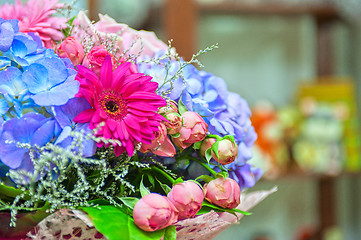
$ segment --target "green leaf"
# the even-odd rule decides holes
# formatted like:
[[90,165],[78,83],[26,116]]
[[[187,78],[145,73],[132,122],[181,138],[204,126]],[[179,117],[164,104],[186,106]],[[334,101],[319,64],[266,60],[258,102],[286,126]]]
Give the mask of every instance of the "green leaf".
[[147,174],[148,179],[152,186],[153,188],[155,185],[155,181],[154,177],[150,174]]
[[89,203],[99,205],[110,205],[109,201],[107,201],[103,199],[96,199],[89,201]]
[[229,176],[228,172],[227,171],[223,171],[223,170],[219,172],[218,172],[215,177],[217,178],[221,177],[224,178],[228,178]]
[[213,143],[211,148],[212,150],[215,154],[218,160],[219,158],[218,150],[219,142],[220,141],[216,141],[214,144]]
[[203,141],[199,141],[195,143],[194,142],[193,147],[195,150],[200,149],[201,145]]
[[171,190],[171,189],[168,185],[164,184],[160,181],[157,179],[157,181],[165,193],[167,195]]
[[181,116],[184,112],[185,112],[189,111],[185,105],[183,103],[181,99],[181,97],[178,102],[178,111]]
[[205,155],[207,161],[209,164],[210,159],[211,161],[212,155],[212,148],[210,148],[206,150]]
[[140,183],[140,192],[142,197],[146,196],[146,195],[150,194],[150,191],[144,186],[143,181],[143,175]]
[[235,208],[231,209],[223,208],[210,203],[207,201],[203,201],[202,206],[202,208],[205,207],[213,210],[217,212],[224,212],[233,213],[237,212],[242,214],[245,215],[251,215],[252,213],[245,211],[240,210]]
[[227,135],[223,137],[222,140],[224,139],[228,139],[229,140],[235,145],[237,145],[234,139],[234,136],[232,135]]
[[214,178],[208,175],[202,175],[198,177],[197,176],[196,180],[202,179],[204,181],[208,183],[209,182],[213,180],[214,180]]
[[182,178],[180,177],[176,179],[173,184],[182,183],[184,182]]
[[174,137],[172,138],[178,138],[180,136],[180,132],[177,133],[170,136]]
[[164,240],[176,240],[177,234],[176,227],[174,226],[170,226],[165,229]]
[[[9,199],[13,199],[18,195],[22,194],[23,192],[22,190],[14,187],[8,186],[3,183],[0,182],[0,199],[4,199],[5,200],[11,198]],[[26,194],[23,199],[28,200],[31,198]]]
[[132,217],[131,217],[119,209],[113,206],[99,206],[98,208],[88,207],[81,207],[82,210],[86,212],[94,224],[95,228],[101,233],[109,240],[159,240],[163,236],[165,231],[164,229],[152,232],[148,232],[144,231],[136,226]]
[[126,206],[133,210],[135,205],[139,200],[138,198],[132,197],[119,197],[118,199],[123,202]]

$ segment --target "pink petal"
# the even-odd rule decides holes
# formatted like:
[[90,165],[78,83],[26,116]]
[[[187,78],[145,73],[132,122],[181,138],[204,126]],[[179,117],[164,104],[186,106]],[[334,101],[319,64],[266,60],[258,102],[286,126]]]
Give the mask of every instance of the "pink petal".
[[111,56],[109,55],[107,55],[104,60],[101,67],[100,75],[101,81],[104,87],[104,88],[109,89],[112,87],[112,67]]
[[158,110],[158,107],[155,107],[151,105],[146,102],[128,102],[128,106],[135,109],[146,112],[148,111],[155,112]]
[[110,118],[108,118],[107,121],[106,125],[108,126],[111,131],[115,131],[117,127],[118,123],[117,125],[117,122]]
[[122,94],[123,98],[127,99],[129,95],[130,95],[139,90],[140,86],[140,85],[138,81],[134,81],[132,82],[131,82],[123,86],[124,87],[120,90],[121,96]]
[[137,131],[132,128],[128,127],[127,130],[132,139],[134,139],[139,142],[143,139],[141,137],[139,131]]
[[95,112],[95,110],[93,109],[88,109],[86,110],[85,110],[78,115],[72,120],[75,122],[82,123],[86,123],[90,122],[90,121],[92,117]]
[[121,127],[122,133],[123,131],[124,139],[127,140],[129,139],[129,133],[127,132],[127,128],[123,121],[120,121],[119,123]]
[[133,156],[134,152],[134,146],[132,142],[128,141],[127,142],[125,147],[127,152],[129,156]]
[[111,88],[118,92],[120,90],[116,89],[116,88],[123,85],[124,80],[124,76],[127,71],[129,70],[131,63],[127,62],[122,64],[115,69],[113,73],[113,79]]
[[175,147],[174,146],[169,138],[167,136],[164,141],[159,147],[157,150],[153,151],[153,153],[160,156],[173,157],[176,153]]

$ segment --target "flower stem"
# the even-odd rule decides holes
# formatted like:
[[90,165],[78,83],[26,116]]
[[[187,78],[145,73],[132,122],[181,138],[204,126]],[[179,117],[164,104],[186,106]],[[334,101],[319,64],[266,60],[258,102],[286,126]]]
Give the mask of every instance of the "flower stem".
[[213,176],[214,177],[216,177],[217,173],[217,172],[212,169],[209,165],[202,161],[194,157],[188,156],[188,158],[194,161],[195,161],[201,165],[209,171]]
[[174,179],[168,174],[164,171],[158,168],[159,167],[152,166],[151,169],[159,173],[163,176],[173,184],[175,181],[175,179]]

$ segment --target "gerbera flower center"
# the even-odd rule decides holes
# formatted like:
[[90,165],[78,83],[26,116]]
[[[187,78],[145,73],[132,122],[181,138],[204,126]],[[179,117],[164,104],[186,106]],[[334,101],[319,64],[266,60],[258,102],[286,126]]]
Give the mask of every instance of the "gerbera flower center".
[[115,93],[111,91],[105,91],[100,95],[99,102],[100,108],[111,118],[115,120],[120,120],[124,118],[127,113],[127,108],[126,103],[120,94]]
[[105,103],[105,106],[107,110],[114,113],[115,112],[119,109],[119,104],[118,106],[117,102],[113,101],[109,101]]

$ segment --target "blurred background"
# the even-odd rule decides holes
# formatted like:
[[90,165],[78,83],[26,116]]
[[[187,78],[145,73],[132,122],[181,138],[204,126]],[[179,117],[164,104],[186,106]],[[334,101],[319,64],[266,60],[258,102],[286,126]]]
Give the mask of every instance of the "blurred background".
[[159,38],[165,41],[172,39],[178,53],[188,59],[197,51],[218,43],[219,48],[201,56],[200,60],[204,65],[204,70],[221,77],[227,82],[229,90],[236,92],[248,101],[253,113],[252,122],[259,136],[254,149],[254,156],[251,162],[265,171],[263,178],[251,190],[268,189],[278,185],[278,192],[270,196],[253,210],[253,215],[244,217],[240,222],[219,235],[216,239],[267,240],[361,240],[361,179],[360,136],[361,70],[361,0],[80,0],[76,1],[67,0],[77,9],[88,9],[88,15],[93,20],[98,20],[98,13],[108,14],[117,21],[125,23],[134,28],[155,31]]

